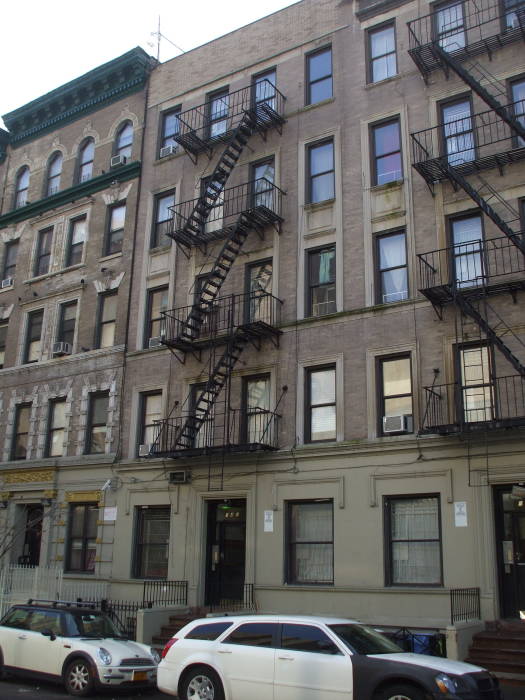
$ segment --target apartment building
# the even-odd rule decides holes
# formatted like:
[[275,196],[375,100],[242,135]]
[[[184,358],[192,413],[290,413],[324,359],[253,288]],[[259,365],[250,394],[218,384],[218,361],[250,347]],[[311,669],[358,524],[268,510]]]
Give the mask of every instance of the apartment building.
[[[114,425],[120,425],[118,449],[108,446],[112,470],[94,550],[103,563],[94,576],[109,576],[120,597],[139,595],[144,579],[184,582],[189,605],[349,615],[375,624],[445,629],[466,639],[480,621],[519,616],[525,606],[520,567],[525,496],[524,289],[525,146],[525,70],[523,5],[519,2],[347,2],[304,0],[156,67],[150,72],[144,131],[133,256],[126,257],[131,279],[125,362]],[[7,182],[20,193],[22,159],[8,169]],[[23,363],[12,359],[8,375],[15,383]],[[39,300],[28,299],[27,313],[37,310]],[[5,452],[4,470],[17,471]],[[64,550],[73,545],[66,529]],[[90,538],[85,521],[80,536]]]

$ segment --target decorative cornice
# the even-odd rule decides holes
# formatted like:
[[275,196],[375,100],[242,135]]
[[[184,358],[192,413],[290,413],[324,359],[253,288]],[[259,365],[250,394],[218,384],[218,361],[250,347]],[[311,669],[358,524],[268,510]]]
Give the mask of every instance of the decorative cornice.
[[86,115],[128,95],[140,91],[146,83],[149,73],[157,62],[142,49],[138,46],[119,57],[100,66],[72,81],[3,116],[4,122],[9,131],[10,143],[13,148],[40,136],[44,132],[53,130]]
[[50,196],[6,213],[0,217],[0,229],[12,224],[25,220],[72,202],[106,188],[114,182],[121,183],[138,177],[141,169],[141,161],[135,161],[109,171],[91,179],[68,188]]
[[5,160],[7,152],[7,146],[9,142],[9,133],[0,127],[0,165]]

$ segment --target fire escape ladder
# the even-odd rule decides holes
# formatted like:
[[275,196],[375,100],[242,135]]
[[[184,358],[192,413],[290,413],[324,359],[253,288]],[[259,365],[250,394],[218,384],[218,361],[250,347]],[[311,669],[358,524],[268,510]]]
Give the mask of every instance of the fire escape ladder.
[[[474,305],[470,299],[464,294],[458,291],[455,296],[455,300],[457,304],[463,312],[477,323],[479,327],[486,336],[489,342],[498,348],[521,376],[525,378],[525,367],[507,345],[503,341],[490,324],[487,318],[488,314],[482,314],[479,309],[479,306]],[[498,327],[505,327],[505,334],[510,333],[519,340],[508,326],[504,322],[494,309],[483,299],[486,308],[496,315],[498,320]]]
[[[519,137],[525,140],[525,127],[514,115],[511,107],[504,106],[494,94],[507,100],[507,94],[501,83],[477,62],[462,63],[450,53],[439,46],[439,42],[435,42],[434,49],[444,64],[450,68],[485,101],[488,106],[499,115]],[[490,87],[490,91],[481,83],[481,79]]]

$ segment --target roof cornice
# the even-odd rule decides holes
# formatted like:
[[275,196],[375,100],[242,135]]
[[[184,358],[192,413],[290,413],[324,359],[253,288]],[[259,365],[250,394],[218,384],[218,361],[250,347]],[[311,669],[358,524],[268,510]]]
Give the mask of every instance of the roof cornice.
[[46,132],[63,126],[128,95],[140,91],[146,83],[149,73],[157,62],[141,48],[137,47],[122,55],[100,66],[72,81],[3,116],[4,122],[9,131],[10,145],[15,148],[28,141],[39,137]]
[[125,182],[139,176],[141,168],[141,161],[135,161],[91,179],[68,188],[50,196],[11,211],[0,217],[0,229],[46,212],[77,200],[106,188],[114,182]]

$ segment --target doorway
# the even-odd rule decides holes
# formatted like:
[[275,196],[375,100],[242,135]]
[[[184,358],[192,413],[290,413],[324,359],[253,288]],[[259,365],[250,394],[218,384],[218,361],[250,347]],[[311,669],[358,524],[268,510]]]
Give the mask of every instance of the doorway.
[[206,578],[205,583],[205,605],[222,606],[243,601],[244,597],[246,542],[246,499],[222,499],[207,502]]
[[498,568],[500,603],[500,613],[503,618],[525,618],[525,485],[494,487],[495,503],[496,545]]
[[39,566],[42,531],[43,508],[40,504],[25,506],[25,514],[22,515],[25,525],[24,530],[24,539],[22,553],[18,558],[18,565],[35,566]]

